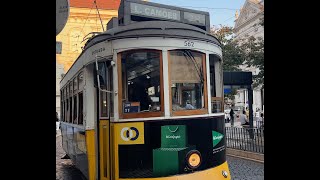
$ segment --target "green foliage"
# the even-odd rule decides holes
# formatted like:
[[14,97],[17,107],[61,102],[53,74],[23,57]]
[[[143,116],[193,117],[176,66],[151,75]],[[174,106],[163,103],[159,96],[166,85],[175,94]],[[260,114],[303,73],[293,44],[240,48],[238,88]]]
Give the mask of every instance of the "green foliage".
[[[223,71],[242,71],[239,67],[241,65],[245,65],[248,67],[255,67],[260,69],[259,73],[253,76],[253,86],[256,87],[260,85],[264,86],[264,40],[260,38],[256,39],[252,36],[245,40],[238,41],[234,40],[233,36],[233,31],[232,27],[224,26],[216,29],[211,29],[211,34],[218,38],[222,44],[223,62]],[[261,18],[260,23],[264,27],[264,20],[265,19]]]
[[244,62],[244,59],[242,51],[237,42],[232,38],[233,31],[232,27],[224,26],[220,27],[222,28],[215,29],[211,29],[211,34],[218,38],[222,45],[223,62],[224,62],[223,66],[223,70],[226,71],[240,71],[239,66],[240,65]]
[[253,87],[256,87],[260,85],[264,86],[264,40],[261,38],[255,39],[255,38],[251,36],[245,41],[241,44],[241,48],[244,54],[245,60],[245,64],[249,67],[254,67],[259,68],[260,71],[259,72],[257,75],[253,76]]

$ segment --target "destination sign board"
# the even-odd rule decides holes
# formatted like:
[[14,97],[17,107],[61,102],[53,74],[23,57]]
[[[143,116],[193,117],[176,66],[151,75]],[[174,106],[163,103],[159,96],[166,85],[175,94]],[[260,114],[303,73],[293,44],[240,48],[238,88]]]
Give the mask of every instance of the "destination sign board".
[[158,20],[165,21],[174,21],[187,24],[193,25],[198,27],[206,31],[210,31],[210,26],[209,13],[207,12],[196,10],[183,8],[148,2],[137,0],[122,0],[119,8],[118,13],[119,25],[127,25],[133,23],[144,21],[154,20],[154,21]]
[[157,7],[141,4],[134,3],[130,3],[130,7],[131,11],[132,14],[141,15],[151,17],[167,19],[171,20],[175,20],[180,21],[180,11],[164,8]]
[[192,23],[197,23],[203,25],[205,25],[205,15],[201,14],[197,14],[189,12],[184,12],[184,19]]

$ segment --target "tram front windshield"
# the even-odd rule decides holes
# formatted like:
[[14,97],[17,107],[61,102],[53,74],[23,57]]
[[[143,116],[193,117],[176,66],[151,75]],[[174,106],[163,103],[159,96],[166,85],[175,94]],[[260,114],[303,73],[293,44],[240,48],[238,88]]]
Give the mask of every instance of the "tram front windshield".
[[146,112],[152,112],[161,111],[160,107],[161,101],[160,94],[160,52],[152,51],[136,51],[134,52],[128,52],[123,54],[122,59],[123,96],[123,104],[130,103],[130,106],[136,106],[140,109],[132,109],[123,113]]
[[170,71],[171,69],[170,75],[171,79],[172,111],[188,110],[201,109],[204,107],[204,92],[203,94],[204,86],[203,69],[202,65],[203,57],[201,53],[196,52],[188,50],[175,50],[170,52]]

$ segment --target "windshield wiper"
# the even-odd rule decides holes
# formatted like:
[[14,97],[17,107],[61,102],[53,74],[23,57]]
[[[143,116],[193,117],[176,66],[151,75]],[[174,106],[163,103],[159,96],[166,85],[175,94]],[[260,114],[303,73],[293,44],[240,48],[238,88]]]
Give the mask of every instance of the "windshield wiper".
[[204,79],[203,74],[202,66],[199,67],[193,55],[190,51],[191,50],[184,50],[182,51],[187,60],[191,61],[193,64],[200,79],[202,85],[204,83]]

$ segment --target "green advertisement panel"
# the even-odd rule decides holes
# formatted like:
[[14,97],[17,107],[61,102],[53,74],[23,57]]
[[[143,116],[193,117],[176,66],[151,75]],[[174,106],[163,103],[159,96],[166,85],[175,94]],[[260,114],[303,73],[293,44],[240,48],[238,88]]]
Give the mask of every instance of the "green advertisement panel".
[[164,148],[185,148],[187,145],[187,130],[185,125],[168,125],[166,126],[162,126],[161,129],[161,147]]

